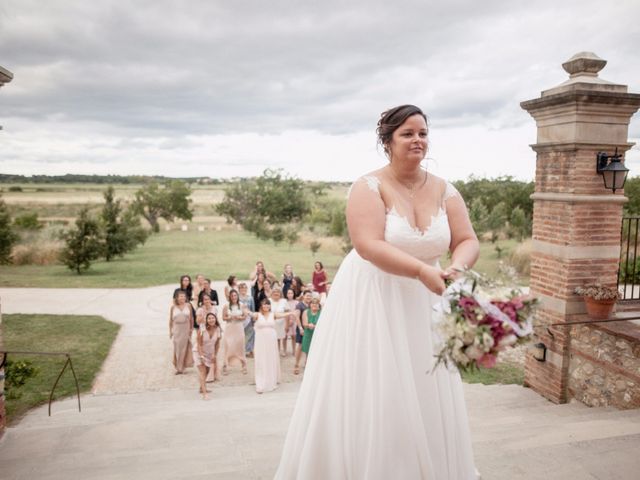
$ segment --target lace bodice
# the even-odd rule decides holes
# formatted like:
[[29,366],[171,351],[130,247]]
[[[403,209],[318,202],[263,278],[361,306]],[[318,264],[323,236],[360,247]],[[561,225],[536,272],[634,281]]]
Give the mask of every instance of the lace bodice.
[[[441,201],[441,205],[436,214],[432,215],[430,225],[423,231],[411,225],[407,217],[400,214],[393,205],[386,213],[385,234],[385,240],[404,251],[421,260],[434,264],[449,248],[451,237],[445,203],[447,199],[459,194],[453,185],[448,182]],[[376,176],[368,175],[356,180],[365,182],[369,188],[379,194],[380,181]]]

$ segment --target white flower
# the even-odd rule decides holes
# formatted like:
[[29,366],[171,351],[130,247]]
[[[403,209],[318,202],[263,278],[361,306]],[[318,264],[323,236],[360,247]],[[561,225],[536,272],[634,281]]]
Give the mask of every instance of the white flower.
[[502,349],[513,345],[517,342],[518,339],[516,335],[511,334],[505,336],[500,340],[498,344],[498,348]]
[[482,336],[482,344],[484,345],[485,349],[487,352],[493,347],[495,343],[494,339],[489,333],[485,332],[484,332]]
[[485,352],[482,349],[475,345],[470,345],[472,346],[467,347],[465,351],[465,353],[470,359],[474,360],[478,360],[483,356]]

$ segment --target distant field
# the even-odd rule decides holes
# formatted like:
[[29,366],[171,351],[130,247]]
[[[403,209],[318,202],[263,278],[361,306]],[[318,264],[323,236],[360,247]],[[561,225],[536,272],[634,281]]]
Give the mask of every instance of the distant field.
[[[96,210],[103,202],[103,192],[107,189],[108,185],[86,184],[0,184],[0,190],[4,199],[13,215],[34,211],[38,212],[40,218],[44,220],[61,221],[72,221],[84,205]],[[225,185],[193,185],[191,197],[193,201],[194,213],[194,222],[212,225],[221,225],[225,223],[224,219],[216,214],[213,206],[224,199]],[[127,203],[132,201],[136,192],[142,185],[113,185],[117,197]],[[326,191],[329,198],[346,198],[347,187],[337,186]],[[23,192],[9,192],[9,187],[21,186]],[[183,224],[179,220],[176,224]]]

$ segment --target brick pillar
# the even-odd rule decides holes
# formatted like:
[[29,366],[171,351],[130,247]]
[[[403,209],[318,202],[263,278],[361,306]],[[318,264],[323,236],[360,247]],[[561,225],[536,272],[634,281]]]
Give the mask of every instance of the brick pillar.
[[622,191],[605,190],[602,175],[596,173],[596,155],[600,150],[613,154],[616,147],[622,154],[632,147],[634,143],[628,143],[628,125],[631,117],[640,106],[640,95],[628,93],[626,85],[618,85],[598,78],[598,73],[606,65],[606,61],[589,52],[580,52],[562,65],[570,75],[570,79],[556,87],[542,92],[540,98],[522,102],[521,106],[535,119],[537,127],[537,143],[531,146],[537,155],[534,199],[530,291],[542,301],[535,318],[536,332],[548,349],[546,362],[539,362],[529,355],[525,362],[525,384],[556,404],[568,402],[569,328],[551,327],[551,336],[543,326],[553,323],[570,321],[571,316],[585,312],[583,300],[573,293],[574,288],[589,281],[596,281],[615,286],[620,246],[620,230],[623,205],[627,200]]
[[[5,409],[4,386],[4,370],[0,368],[0,435],[1,437],[6,424],[5,417]],[[0,66],[0,87],[7,83],[11,81],[13,77],[12,73]],[[0,308],[0,350],[3,346],[1,325],[2,321],[1,305]],[[0,125],[0,131],[2,128]]]

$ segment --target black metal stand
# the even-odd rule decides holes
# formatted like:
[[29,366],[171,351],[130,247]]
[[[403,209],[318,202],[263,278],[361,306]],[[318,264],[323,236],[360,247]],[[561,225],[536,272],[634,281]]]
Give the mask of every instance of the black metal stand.
[[78,380],[73,366],[70,354],[65,352],[46,352],[24,351],[6,351],[0,350],[2,357],[0,364],[0,369],[4,367],[7,361],[8,354],[39,355],[46,356],[65,356],[67,359],[53,386],[49,397],[48,408],[48,415],[51,416],[51,406],[53,399],[53,395],[59,381],[68,365],[70,367],[75,383],[76,388],[79,412],[81,412],[80,392]]

